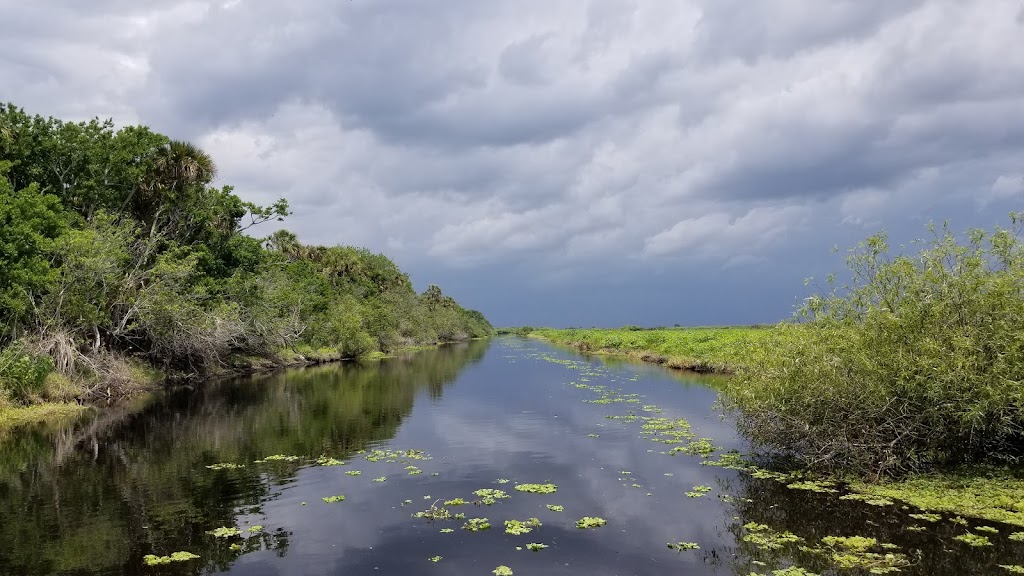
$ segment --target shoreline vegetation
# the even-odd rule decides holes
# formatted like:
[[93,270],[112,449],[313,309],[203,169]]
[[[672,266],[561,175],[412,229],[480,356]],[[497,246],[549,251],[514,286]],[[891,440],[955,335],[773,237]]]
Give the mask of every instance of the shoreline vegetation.
[[732,418],[751,448],[751,456],[773,468],[845,483],[851,490],[876,498],[893,498],[928,511],[952,513],[1024,526],[1024,479],[1020,478],[1024,453],[1024,243],[1024,213],[1012,213],[1009,227],[955,233],[948,227],[928,226],[930,237],[894,250],[883,233],[872,236],[849,251],[844,285],[829,276],[827,292],[810,296],[792,319],[770,328],[697,328],[644,330],[634,326],[613,330],[502,329],[498,332],[541,338],[589,352],[614,353],[670,366],[734,372],[723,384],[720,397],[723,412]]
[[644,328],[633,326],[626,326],[616,329],[561,329],[528,327],[499,329],[498,334],[514,334],[531,337],[570,347],[585,353],[617,356],[664,366],[701,373],[733,374],[741,367],[747,350],[768,334],[770,328],[759,326]]
[[291,213],[284,198],[263,206],[242,200],[229,185],[213,186],[218,172],[214,160],[199,148],[136,125],[115,129],[112,119],[71,122],[29,115],[12,104],[0,104],[0,425],[41,420],[79,410],[78,405],[130,396],[169,380],[190,380],[341,360],[380,358],[397,352],[492,335],[494,329],[481,313],[464,308],[434,284],[417,294],[408,276],[386,257],[358,247],[305,245],[286,229],[261,237],[254,233],[262,223],[284,221]]

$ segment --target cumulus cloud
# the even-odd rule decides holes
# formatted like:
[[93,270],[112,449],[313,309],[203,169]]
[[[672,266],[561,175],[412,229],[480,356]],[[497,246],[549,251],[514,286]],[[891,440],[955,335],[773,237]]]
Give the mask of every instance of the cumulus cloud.
[[209,148],[241,195],[260,202],[287,195],[296,209],[290,225],[307,242],[363,244],[435,273],[500,267],[516,278],[575,275],[581,284],[664,270],[668,262],[700,261],[706,271],[799,261],[810,246],[830,246],[873,227],[913,233],[929,217],[989,225],[1021,202],[1019,178],[1024,157],[1024,75],[1024,19],[1019,1],[772,0],[753,4],[736,0],[546,2],[377,0],[274,2],[270,0],[96,1],[51,0],[29,3],[0,0],[7,25],[0,43],[0,96],[37,112],[76,118],[113,115],[120,124],[142,122]]

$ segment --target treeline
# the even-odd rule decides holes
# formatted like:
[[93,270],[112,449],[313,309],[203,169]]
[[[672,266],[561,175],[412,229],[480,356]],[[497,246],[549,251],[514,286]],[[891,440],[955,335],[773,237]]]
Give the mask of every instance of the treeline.
[[230,186],[212,187],[217,171],[213,159],[197,147],[135,125],[116,130],[111,121],[70,122],[30,115],[10,104],[0,105],[0,402],[26,403],[42,399],[64,400],[117,393],[160,372],[195,376],[218,372],[242,359],[293,360],[301,355],[323,358],[347,357],[488,335],[494,330],[480,312],[465,309],[434,285],[417,295],[408,277],[389,258],[360,248],[301,245],[294,234],[281,230],[264,239],[243,231],[290,214],[284,198],[267,207],[241,200]]

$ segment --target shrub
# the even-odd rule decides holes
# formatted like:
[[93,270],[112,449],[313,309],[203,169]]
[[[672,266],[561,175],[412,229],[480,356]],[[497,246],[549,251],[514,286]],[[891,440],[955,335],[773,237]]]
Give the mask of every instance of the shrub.
[[36,356],[27,352],[21,343],[17,342],[0,350],[0,399],[5,397],[16,402],[27,403],[36,397],[42,392],[47,376],[52,371],[52,361],[46,356]]
[[993,234],[971,229],[962,242],[946,227],[918,244],[918,253],[891,255],[885,235],[872,236],[849,253],[851,284],[828,295],[809,297],[794,323],[775,328],[751,348],[744,371],[727,384],[723,402],[736,416],[740,429],[759,449],[796,458],[804,466],[864,474],[893,475],[932,467],[1019,459],[1024,447],[1024,417],[1021,413],[1024,369],[1024,247],[1017,237],[1021,229],[1021,215],[1013,215],[1011,229],[996,228]]

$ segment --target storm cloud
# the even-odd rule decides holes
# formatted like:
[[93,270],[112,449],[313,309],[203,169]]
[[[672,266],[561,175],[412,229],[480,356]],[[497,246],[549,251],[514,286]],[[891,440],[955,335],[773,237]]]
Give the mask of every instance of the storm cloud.
[[899,239],[920,235],[927,220],[951,219],[955,228],[1006,223],[1006,212],[1024,207],[1024,5],[1021,1],[739,0],[642,1],[414,0],[43,1],[0,0],[0,100],[10,100],[32,112],[69,118],[113,117],[118,124],[144,123],[207,148],[219,162],[222,181],[257,203],[287,196],[296,212],[287,224],[305,242],[359,244],[393,256],[421,287],[432,281],[501,324],[583,325],[765,322],[783,318],[803,292],[802,279],[842,266],[829,251],[883,228]]

